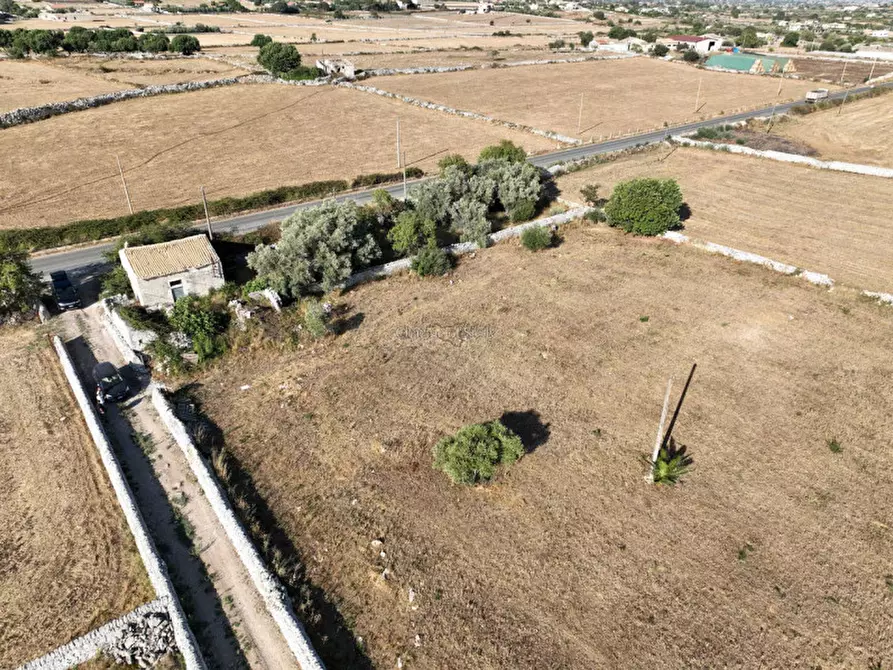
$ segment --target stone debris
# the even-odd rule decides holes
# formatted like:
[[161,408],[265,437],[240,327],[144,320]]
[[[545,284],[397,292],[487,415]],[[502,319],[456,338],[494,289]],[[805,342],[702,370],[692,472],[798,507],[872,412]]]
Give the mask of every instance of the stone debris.
[[118,639],[106,649],[106,654],[119,664],[136,665],[142,668],[150,668],[169,652],[175,649],[174,635],[170,620],[166,613],[154,612],[139,620],[131,622],[121,629]]

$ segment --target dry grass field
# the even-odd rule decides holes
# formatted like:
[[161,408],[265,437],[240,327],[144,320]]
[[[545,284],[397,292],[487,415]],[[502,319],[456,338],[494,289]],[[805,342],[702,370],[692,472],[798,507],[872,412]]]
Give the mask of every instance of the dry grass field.
[[[847,293],[826,291],[789,277],[667,242],[629,237],[603,226],[567,229],[560,247],[534,255],[509,242],[462,261],[452,277],[425,281],[405,276],[361,286],[341,298],[360,325],[337,338],[290,353],[263,348],[237,352],[201,377],[203,406],[224,430],[228,447],[242,463],[297,547],[309,578],[331,594],[378,668],[393,668],[399,657],[409,668],[752,668],[852,668],[893,657],[890,569],[893,403],[888,392],[893,311]],[[464,424],[500,417],[522,425],[531,452],[490,486],[458,487],[432,468],[432,446]],[[674,375],[676,394],[694,361],[699,367],[675,432],[694,459],[694,467],[678,488],[648,486],[641,456],[651,449],[666,381]],[[826,441],[837,440],[843,451],[833,454]]]
[[395,128],[398,115],[407,163],[431,171],[446,153],[459,152],[474,158],[480,149],[507,137],[533,152],[556,148],[553,141],[487,124],[422,109],[362,92],[326,87],[315,88],[272,85],[246,85],[129,101],[4,130],[0,135],[0,172],[7,176],[0,184],[0,228],[59,224],[79,219],[126,214],[126,204],[117,173],[115,154],[120,155],[135,209],[149,209],[196,201],[203,184],[210,198],[251,193],[266,188],[396,170]]
[[169,84],[191,81],[202,81],[246,74],[249,71],[218,60],[186,58],[163,60],[138,60],[123,58],[102,59],[90,57],[59,59],[53,63],[56,67],[80,73],[129,88]]
[[893,180],[812,169],[762,159],[694,149],[678,149],[672,152],[665,146],[656,150],[629,156],[559,178],[558,184],[565,197],[580,201],[579,188],[586,184],[600,184],[605,198],[618,181],[639,177],[676,178],[693,213],[682,231],[692,237],[756,253],[803,268],[828,274],[836,280],[857,288],[880,291],[893,291],[893,230],[890,225],[890,213],[893,209]]
[[803,117],[793,116],[790,120],[777,126],[777,132],[786,137],[808,144],[817,149],[821,158],[889,167],[893,167],[893,93],[846,104],[841,110],[831,109],[811,114]]
[[0,480],[4,494],[0,498],[0,667],[11,668],[37,657],[155,597],[100,460],[51,347],[44,337],[25,327],[0,331],[0,408]]
[[852,60],[848,62],[842,60],[822,60],[814,58],[800,58],[794,57],[794,64],[798,76],[840,85],[859,86],[870,76],[877,77],[893,71],[893,64],[880,61],[874,65],[870,62]]
[[[633,130],[659,127],[665,122],[673,125],[697,117],[710,117],[739,108],[774,101],[779,83],[773,78],[701,71],[694,68],[647,58],[631,58],[622,60],[535,66],[510,69],[376,78],[372,84],[383,89],[486,114],[501,119],[586,138]],[[807,82],[787,81],[781,97],[792,99],[801,96],[812,86]],[[577,133],[581,91],[584,95],[581,133]],[[701,106],[698,114],[693,113],[700,80],[701,84]]]
[[0,64],[0,112],[5,112],[16,108],[41,105],[51,102],[63,101],[110,92],[130,87],[120,82],[104,81],[87,73],[55,66],[45,62],[2,60]]

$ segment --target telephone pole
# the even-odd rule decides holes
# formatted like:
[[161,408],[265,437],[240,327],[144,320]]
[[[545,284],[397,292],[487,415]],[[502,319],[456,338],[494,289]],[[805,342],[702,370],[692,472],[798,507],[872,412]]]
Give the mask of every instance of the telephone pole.
[[877,55],[872,64],[872,66],[869,75],[865,83],[869,83],[873,77],[873,74],[878,61]]
[[407,181],[406,168],[405,151],[402,158],[403,178],[403,198],[405,202],[407,199]]
[[839,84],[840,85],[842,86],[844,81],[846,70],[848,65],[848,61],[845,61],[844,64]]
[[699,108],[700,98],[702,83],[702,76],[699,80],[698,88],[697,92],[695,108],[694,109],[694,113],[697,113]]
[[396,121],[396,141],[397,163],[398,170],[401,166],[401,148],[400,125],[399,116]]
[[116,160],[119,173],[122,183],[130,214],[132,215],[134,212],[131,199],[129,193],[128,187],[125,179],[120,160],[118,155],[116,153]]
[[210,220],[208,207],[206,198],[204,186],[201,186],[200,189],[204,210],[206,220],[207,230],[209,240],[213,240],[213,233]]
[[581,92],[580,97],[580,101],[578,119],[578,123],[577,134],[579,135],[581,131],[582,127],[582,120],[583,106],[584,94],[585,93]]

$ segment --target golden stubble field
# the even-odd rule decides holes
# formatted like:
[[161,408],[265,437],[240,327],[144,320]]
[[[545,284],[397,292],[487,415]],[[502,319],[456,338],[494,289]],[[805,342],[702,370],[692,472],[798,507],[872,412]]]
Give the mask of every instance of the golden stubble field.
[[154,594],[95,447],[47,339],[30,328],[0,329],[0,480],[4,492],[0,499],[0,667],[11,668],[37,657],[153,599]]
[[836,280],[855,288],[879,291],[893,291],[893,230],[890,225],[890,214],[893,210],[893,180],[795,166],[764,159],[696,149],[676,149],[663,146],[650,151],[621,157],[614,161],[558,178],[557,183],[565,198],[580,202],[579,188],[587,184],[601,184],[601,196],[608,197],[616,182],[639,177],[676,178],[693,213],[682,232],[692,237],[755,253],[802,268],[828,274]]
[[803,117],[792,116],[790,120],[778,125],[777,132],[786,137],[806,143],[818,150],[820,158],[889,167],[893,167],[893,93],[848,103],[841,109],[831,109],[813,113]]
[[0,229],[60,224],[80,219],[127,214],[126,204],[114,157],[120,155],[135,209],[149,209],[198,201],[200,185],[205,185],[209,198],[246,194],[267,188],[337,178],[351,179],[359,174],[396,171],[396,120],[400,118],[403,149],[408,163],[432,172],[443,155],[456,151],[473,159],[483,147],[507,138],[534,152],[556,149],[558,144],[545,138],[419,108],[371,94],[331,87],[299,87],[283,85],[242,85],[128,101],[0,131],[0,204]]
[[53,64],[27,60],[2,60],[0,64],[0,112],[6,112],[17,108],[42,105],[47,103],[68,100],[121,90],[131,87],[123,83],[105,80],[80,71],[58,67]]
[[[398,657],[414,668],[745,668],[759,658],[764,667],[862,668],[893,655],[890,578],[893,478],[889,436],[893,426],[893,403],[888,388],[893,311],[844,292],[829,292],[796,279],[667,242],[630,237],[602,225],[567,229],[560,247],[533,255],[512,241],[463,260],[450,278],[427,280],[403,276],[358,287],[340,299],[360,326],[336,338],[289,353],[265,348],[238,352],[200,377],[203,406],[225,431],[227,447],[242,463],[299,550],[309,577],[339,604],[377,667],[393,667]],[[440,437],[468,423],[500,418],[506,412],[539,431],[539,444],[492,486],[457,487],[432,467],[432,447]],[[675,433],[694,458],[694,467],[678,489],[648,486],[641,456],[651,449],[667,378],[673,375],[677,394],[692,362],[699,366]],[[833,439],[843,446],[838,454],[826,445]]]
[[[776,98],[779,82],[775,78],[712,72],[644,57],[617,60],[535,66],[518,68],[375,78],[371,85],[390,91],[489,115],[502,120],[511,121],[587,139],[615,133],[658,128],[665,123],[672,125],[702,117],[707,118],[762,103],[771,104]],[[801,98],[811,87],[809,82],[787,80],[783,86],[781,99]],[[578,133],[581,93],[583,97],[582,122]],[[695,112],[699,84],[701,89],[697,115]]]

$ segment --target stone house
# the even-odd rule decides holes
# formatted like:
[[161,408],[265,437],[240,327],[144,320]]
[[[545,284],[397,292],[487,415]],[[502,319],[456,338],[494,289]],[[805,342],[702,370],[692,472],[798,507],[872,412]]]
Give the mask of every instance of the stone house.
[[173,304],[176,300],[188,295],[204,295],[224,285],[224,278],[220,259],[208,239],[203,233],[185,238],[162,243],[132,247],[126,246],[119,251],[119,257],[132,286],[136,300],[144,307],[159,307]]

